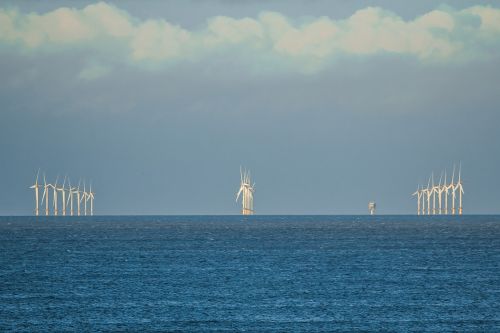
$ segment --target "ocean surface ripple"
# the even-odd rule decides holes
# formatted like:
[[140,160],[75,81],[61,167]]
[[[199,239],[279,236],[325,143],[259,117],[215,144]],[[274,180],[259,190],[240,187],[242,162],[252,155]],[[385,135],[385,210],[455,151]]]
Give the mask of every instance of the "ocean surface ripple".
[[194,332],[226,331],[271,332],[390,331],[395,332],[421,331],[500,332],[500,216],[250,216],[95,216],[89,217],[0,217],[0,331],[171,331]]

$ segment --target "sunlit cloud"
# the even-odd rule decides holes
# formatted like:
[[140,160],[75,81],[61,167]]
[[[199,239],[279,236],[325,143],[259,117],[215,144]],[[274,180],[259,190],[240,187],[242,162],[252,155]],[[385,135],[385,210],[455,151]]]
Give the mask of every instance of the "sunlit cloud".
[[77,47],[94,50],[109,62],[118,61],[135,65],[155,65],[162,66],[181,61],[199,62],[215,56],[226,56],[236,59],[253,57],[253,67],[259,67],[259,61],[267,59],[288,64],[290,70],[313,72],[318,71],[334,63],[337,58],[353,56],[366,58],[380,54],[392,54],[412,57],[422,62],[441,63],[468,61],[472,59],[498,55],[500,43],[500,9],[483,6],[476,6],[460,10],[449,8],[436,9],[412,20],[405,20],[396,14],[378,7],[368,7],[357,11],[345,19],[335,20],[325,16],[305,21],[301,18],[291,18],[276,12],[263,12],[256,17],[234,18],[223,16],[208,18],[205,26],[199,29],[190,30],[161,19],[138,20],[122,9],[105,3],[97,3],[78,9],[63,7],[44,14],[24,13],[14,9],[0,9],[0,45],[17,48],[21,53],[46,52],[62,52]]

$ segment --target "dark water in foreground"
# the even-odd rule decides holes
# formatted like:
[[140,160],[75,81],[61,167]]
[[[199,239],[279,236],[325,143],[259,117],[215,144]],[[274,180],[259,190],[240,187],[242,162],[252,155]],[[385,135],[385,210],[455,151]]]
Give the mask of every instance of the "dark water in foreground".
[[41,218],[37,220],[32,217],[0,217],[0,331],[236,331],[297,331],[312,332],[335,331],[447,331],[500,332],[500,216],[429,217],[387,216],[369,217],[347,216],[257,216],[245,219],[239,216],[149,217]]

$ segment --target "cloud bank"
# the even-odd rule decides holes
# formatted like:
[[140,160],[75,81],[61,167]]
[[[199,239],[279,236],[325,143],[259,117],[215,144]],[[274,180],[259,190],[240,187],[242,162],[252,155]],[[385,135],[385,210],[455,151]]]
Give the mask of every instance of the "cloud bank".
[[[291,70],[307,72],[319,71],[341,57],[368,57],[379,54],[392,54],[412,57],[422,62],[441,63],[466,61],[497,56],[500,44],[500,10],[492,7],[478,6],[457,10],[448,7],[434,10],[407,22],[395,13],[376,7],[367,7],[342,20],[333,20],[327,17],[293,19],[276,12],[263,12],[256,17],[236,18],[221,16],[209,18],[205,26],[198,29],[189,30],[161,19],[139,20],[120,8],[101,2],[79,9],[62,7],[44,14],[22,13],[15,9],[0,9],[0,51],[7,49],[26,54],[39,52],[50,53],[79,49],[95,51],[97,57],[106,62],[121,62],[133,65],[157,68],[181,62],[199,62],[209,59],[229,57],[234,61],[250,64],[256,68],[272,68],[274,63]],[[82,74],[87,79],[100,77],[106,72],[97,67]]]

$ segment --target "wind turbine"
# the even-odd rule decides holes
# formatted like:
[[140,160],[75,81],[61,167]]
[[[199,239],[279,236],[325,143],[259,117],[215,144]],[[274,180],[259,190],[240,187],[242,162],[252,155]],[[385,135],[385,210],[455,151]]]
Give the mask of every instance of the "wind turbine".
[[453,170],[451,182],[448,188],[451,189],[452,199],[452,208],[451,212],[453,216],[455,213],[455,207],[456,195],[455,193],[458,187],[454,184],[455,166],[454,164],[453,169]]
[[85,179],[84,181],[84,190],[82,194],[82,196],[80,200],[84,200],[84,214],[86,217],[87,213],[87,193],[85,187]]
[[448,196],[449,186],[448,188],[446,181],[447,183],[447,174],[445,169],[445,175],[443,187],[443,191],[445,195],[444,197],[445,201],[445,207],[444,214],[448,215]]
[[81,179],[80,178],[78,185],[76,193],[77,195],[77,214],[79,217],[81,213],[80,206],[80,201],[81,203],[80,195],[81,191],[80,190]]
[[52,187],[53,189],[53,200],[54,212],[54,216],[57,216],[58,214],[58,208],[57,203],[58,203],[57,199],[58,199],[57,193],[57,189],[58,175],[56,179],[55,185],[49,184],[48,186]]
[[459,207],[458,214],[461,215],[462,215],[463,211],[462,202],[462,196],[464,193],[464,192],[461,179],[461,164],[460,162],[459,169],[459,174],[458,178],[457,189],[459,188]]
[[38,185],[39,170],[40,172],[39,168],[37,172],[35,184],[30,187],[31,189],[32,187],[35,191],[35,216],[39,216],[39,187],[41,187],[42,186]]
[[92,182],[90,185],[89,195],[88,193],[88,199],[90,199],[90,215],[93,216],[93,204],[94,196],[94,192],[92,192]]
[[62,187],[57,188],[57,191],[60,191],[62,196],[62,215],[65,216],[66,214],[66,198],[65,185],[66,179],[67,177],[65,176]]
[[442,213],[442,194],[444,190],[444,187],[442,186],[441,185],[443,173],[443,171],[440,176],[439,184],[435,190],[438,196],[438,214],[441,215]]
[[417,215],[420,215],[421,211],[421,198],[423,193],[420,189],[420,184],[418,187],[417,185],[417,190],[411,195],[413,196],[417,195]]
[[433,171],[431,175],[432,177],[432,185],[431,192],[433,203],[432,211],[432,215],[436,215],[436,194],[435,196],[436,191],[436,187],[434,183],[434,178]]
[[72,216],[74,215],[73,202],[73,196],[76,192],[75,189],[77,188],[72,187],[71,184],[70,178],[68,177],[69,188],[68,189],[68,198],[66,204],[67,205],[69,201],[70,205],[70,215]]
[[425,209],[426,211],[425,204],[425,200],[426,202],[425,197],[426,191],[423,187],[423,184],[421,187],[421,194],[422,200],[421,215],[425,215]]
[[48,216],[49,214],[49,192],[49,188],[51,185],[46,183],[46,181],[45,172],[43,176],[44,182],[44,189],[42,198],[42,202],[43,204],[45,198],[45,215]]
[[430,215],[430,205],[431,207],[430,201],[431,197],[432,189],[429,188],[430,184],[430,181],[431,177],[429,177],[428,185],[426,189],[425,190],[426,197],[427,201],[427,215]]
[[242,193],[242,215],[254,215],[253,206],[253,196],[255,183],[251,186],[250,171],[242,171],[240,166],[240,188],[238,192],[236,198],[237,202]]

